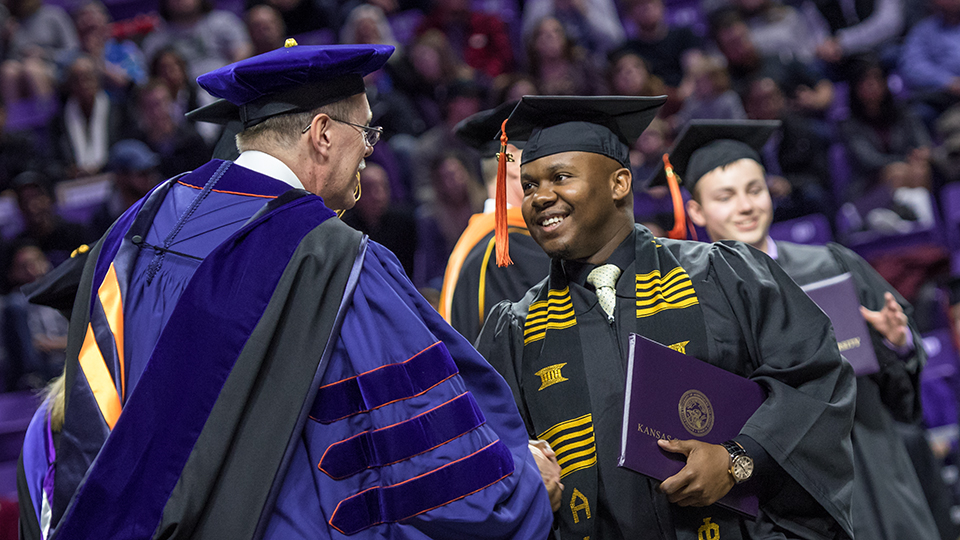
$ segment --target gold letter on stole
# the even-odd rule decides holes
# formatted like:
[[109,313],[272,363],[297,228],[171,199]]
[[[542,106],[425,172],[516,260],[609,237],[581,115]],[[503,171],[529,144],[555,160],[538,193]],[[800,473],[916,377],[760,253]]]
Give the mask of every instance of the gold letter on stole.
[[704,523],[698,530],[698,540],[720,540],[720,529],[718,525],[710,522],[712,518],[704,518]]
[[591,519],[591,514],[588,499],[577,489],[575,487],[570,502],[570,507],[573,515],[574,523],[579,523],[579,517],[578,512],[581,510],[585,510],[586,514],[586,519]]

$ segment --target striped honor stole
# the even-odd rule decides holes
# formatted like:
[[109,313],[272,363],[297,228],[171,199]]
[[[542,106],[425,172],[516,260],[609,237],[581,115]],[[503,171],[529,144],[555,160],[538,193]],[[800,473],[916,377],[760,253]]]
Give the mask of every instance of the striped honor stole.
[[[548,282],[543,285],[529,306],[523,328],[523,367],[521,389],[532,423],[530,431],[549,443],[557,455],[565,488],[559,516],[562,532],[575,538],[596,537],[595,523],[598,483],[596,437],[594,429],[596,411],[592,411],[586,369],[592,352],[583,348],[569,286],[559,261],[554,260]],[[635,261],[624,271],[635,273],[634,283],[625,275],[618,280],[617,291],[621,303],[634,292],[636,305],[636,319],[617,322],[621,331],[634,332],[693,356],[706,358],[708,350],[702,312],[692,280],[671,251],[654,238],[646,229],[638,227],[635,234]],[[615,390],[622,395],[623,388]]]

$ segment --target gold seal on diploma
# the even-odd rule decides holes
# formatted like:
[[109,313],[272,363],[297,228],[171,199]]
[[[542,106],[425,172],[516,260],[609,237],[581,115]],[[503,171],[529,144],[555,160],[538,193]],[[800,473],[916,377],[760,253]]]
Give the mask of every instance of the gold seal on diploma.
[[693,435],[698,437],[702,437],[706,435],[711,431],[714,424],[714,412],[711,404],[708,398],[701,392],[697,390],[689,390],[681,396],[678,405],[680,420],[686,430]]

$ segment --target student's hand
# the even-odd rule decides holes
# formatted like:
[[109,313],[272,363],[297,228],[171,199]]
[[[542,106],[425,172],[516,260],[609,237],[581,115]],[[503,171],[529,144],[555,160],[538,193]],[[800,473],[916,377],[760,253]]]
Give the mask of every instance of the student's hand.
[[892,293],[886,292],[884,296],[886,302],[880,311],[872,311],[862,306],[860,308],[861,313],[865,320],[886,339],[898,348],[906,345],[908,328],[906,315]]
[[680,506],[707,506],[714,503],[726,494],[734,486],[734,481],[729,472],[730,454],[722,445],[716,445],[694,440],[659,440],[658,445],[665,451],[682,454],[687,457],[687,463],[679,473],[664,480],[659,487],[660,491],[667,495],[669,501]]
[[542,479],[549,495],[552,509],[555,512],[559,509],[564,487],[560,480],[561,468],[557,461],[556,455],[547,442],[542,440],[529,441],[529,447],[541,473]]

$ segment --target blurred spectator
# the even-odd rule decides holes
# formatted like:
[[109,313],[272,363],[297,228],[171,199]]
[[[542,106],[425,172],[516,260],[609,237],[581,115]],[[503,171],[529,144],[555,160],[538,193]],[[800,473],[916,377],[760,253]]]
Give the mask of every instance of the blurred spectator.
[[541,25],[543,18],[551,17],[560,22],[569,38],[592,53],[603,55],[622,44],[625,38],[624,30],[617,11],[617,7],[613,0],[526,0],[523,4],[523,35],[528,39]]
[[908,33],[900,57],[899,70],[906,84],[914,92],[914,99],[920,104],[922,117],[931,126],[936,116],[960,100],[960,0],[931,0],[930,4],[933,14],[916,24]]
[[907,232],[913,227],[903,220],[916,221],[925,226],[932,225],[934,220],[929,190],[931,185],[931,142],[929,134],[921,120],[908,109],[895,101],[888,87],[885,73],[876,59],[866,59],[855,64],[850,89],[850,118],[840,123],[841,138],[848,152],[854,177],[850,199],[856,198],[858,213],[865,217],[868,228],[888,232]]
[[210,148],[191,123],[178,123],[171,113],[172,99],[168,88],[163,81],[152,79],[138,90],[137,106],[138,130],[133,133],[133,137],[144,142],[155,152],[160,155],[160,173],[163,178],[168,178],[193,169],[207,162],[212,154]]
[[729,72],[732,77],[734,90],[741,96],[746,94],[751,80],[768,78],[772,79],[783,92],[788,101],[788,105],[798,111],[815,115],[822,115],[833,103],[834,91],[833,84],[818,72],[795,59],[785,60],[778,55],[764,55],[756,47],[750,35],[750,31],[745,22],[734,12],[724,11],[712,20],[712,30],[719,49],[727,59]]
[[350,11],[340,31],[340,44],[383,44],[400,48],[392,29],[383,10],[379,6],[368,4],[359,4]]
[[471,175],[479,177],[479,154],[454,135],[454,128],[462,120],[478,112],[484,108],[485,89],[472,80],[456,81],[447,87],[443,104],[443,121],[426,132],[417,139],[412,151],[406,151],[407,165],[411,175],[414,199],[419,204],[431,203],[436,196],[431,167],[443,152],[454,151],[459,152],[469,170]]
[[56,81],[56,63],[63,54],[78,50],[79,43],[74,25],[65,11],[59,5],[45,5],[42,0],[8,0],[6,4],[11,16],[8,22],[7,56],[0,69],[0,80],[4,102],[9,106],[24,98],[53,99]]
[[746,115],[739,95],[731,89],[731,83],[730,76],[723,62],[712,56],[702,56],[692,62],[690,73],[693,84],[693,92],[684,100],[680,109],[672,118],[672,126],[676,132],[691,119],[745,119]]
[[691,60],[701,55],[702,40],[687,27],[669,27],[665,19],[665,9],[662,0],[630,0],[625,3],[625,13],[635,25],[637,35],[625,43],[624,47],[635,51],[646,60],[652,73],[659,77],[669,86],[675,88],[680,87],[685,71],[685,66],[690,65]]
[[471,10],[469,0],[433,0],[433,7],[420,24],[417,30],[418,36],[430,30],[439,30],[445,34],[454,53],[467,65],[485,74],[491,78],[511,70],[514,62],[513,51],[506,24],[496,15]]
[[837,207],[832,187],[828,153],[830,138],[822,132],[817,121],[797,112],[786,106],[786,101],[782,91],[771,78],[751,80],[744,104],[748,118],[755,120],[781,120],[781,129],[775,132],[762,150],[769,190],[775,206],[774,221],[782,221],[814,213],[822,213],[833,223]]
[[94,212],[90,221],[91,232],[97,237],[102,236],[118,217],[134,203],[149,192],[161,179],[159,171],[159,156],[140,140],[125,139],[117,142],[111,148],[107,169],[112,173],[113,188],[109,197]]
[[252,7],[246,12],[245,21],[251,40],[253,48],[253,55],[262,54],[283,47],[287,34],[283,20],[277,10],[269,5],[261,4]]
[[[187,124],[185,113],[215,101],[212,96],[199,88],[194,79],[188,77],[186,61],[176,48],[171,46],[162,49],[155,54],[150,62],[149,77],[163,82],[167,87],[172,98],[171,109],[172,118],[179,124]],[[194,126],[208,144],[213,144],[219,137],[222,128],[215,124],[199,122]]]
[[94,59],[101,74],[103,87],[114,101],[122,102],[133,85],[143,83],[146,79],[145,60],[138,46],[132,41],[117,41],[111,36],[110,17],[108,11],[100,0],[88,0],[72,13],[80,44],[80,49]]
[[445,151],[431,161],[429,177],[436,200],[417,208],[417,248],[413,280],[418,287],[427,287],[440,290],[447,261],[457,241],[467,225],[471,216],[481,211],[486,194],[473,166],[473,160],[456,151]]
[[7,114],[5,106],[0,99],[0,193],[12,186],[12,181],[18,174],[31,169],[40,169],[50,165],[49,161],[30,133],[23,133],[11,132],[6,129],[6,122]]
[[9,354],[9,361],[4,367],[3,379],[4,391],[27,389],[38,390],[43,388],[48,381],[62,372],[67,341],[68,320],[54,308],[28,303],[19,288],[35,281],[50,271],[51,263],[36,244],[28,240],[18,240],[11,246],[4,271],[11,290],[3,300],[3,339],[5,347]]
[[[890,49],[904,27],[904,16],[905,4],[904,0],[848,0],[834,1],[818,0],[814,3],[828,26],[830,35],[818,45],[816,52],[820,59],[831,64],[836,64],[845,58],[854,55],[873,51],[885,57],[884,51]],[[921,2],[911,2],[911,4],[921,4]]]
[[256,5],[267,5],[275,9],[281,17],[289,35],[297,35],[324,29],[337,29],[337,2],[333,0],[248,0],[246,3],[247,13]]
[[194,79],[200,75],[249,56],[253,49],[248,33],[242,21],[231,12],[213,9],[208,0],[160,0],[159,12],[162,19],[158,27],[144,38],[142,46],[147,58],[152,58],[162,49],[169,46],[175,47],[187,63],[189,78]]
[[55,266],[66,260],[75,249],[95,239],[84,225],[65,221],[56,213],[53,196],[49,180],[39,172],[27,171],[17,176],[13,181],[18,207],[23,221],[24,229],[18,234],[17,239],[31,239],[42,250],[51,264]]
[[523,72],[515,72],[499,76],[493,82],[493,93],[496,102],[491,105],[497,106],[503,103],[511,101],[519,101],[524,95],[539,95],[539,91],[536,85],[534,78],[528,74]]
[[369,235],[371,239],[383,245],[396,255],[408,276],[414,276],[414,257],[417,247],[416,219],[414,213],[406,206],[391,200],[390,182],[386,169],[369,161],[361,173],[362,195],[352,210],[344,214],[343,221],[352,227]]
[[72,178],[100,173],[106,163],[110,146],[122,137],[125,120],[125,111],[121,105],[111,101],[101,84],[100,71],[94,58],[86,54],[80,54],[68,68],[65,84],[66,94],[62,116],[54,119],[50,131],[55,156],[66,168],[66,175]]
[[528,71],[533,77],[540,92],[545,95],[597,95],[605,93],[602,72],[593,59],[574,41],[568,35],[563,25],[556,18],[547,16],[533,27],[527,38],[527,48]]
[[762,55],[779,55],[785,59],[794,59],[806,64],[812,63],[816,58],[817,47],[824,39],[825,33],[822,27],[812,25],[796,8],[784,4],[777,0],[734,0],[734,4],[749,28],[751,39]]
[[[933,149],[931,161],[936,173],[933,178],[943,183],[960,182],[960,103],[951,107],[937,118],[936,125],[936,139],[941,143]],[[939,190],[939,185],[934,188]]]
[[444,98],[446,90],[456,80],[471,77],[472,70],[457,59],[443,33],[437,30],[430,30],[418,36],[412,44],[406,48],[400,56],[386,65],[385,69],[392,79],[395,90],[405,95],[415,110],[417,120],[403,132],[418,135],[442,122],[442,113],[440,103]]
[[608,79],[609,91],[612,95],[635,96],[658,96],[666,93],[665,86],[660,78],[650,73],[647,62],[637,53],[630,49],[622,48],[611,54],[608,70]]

